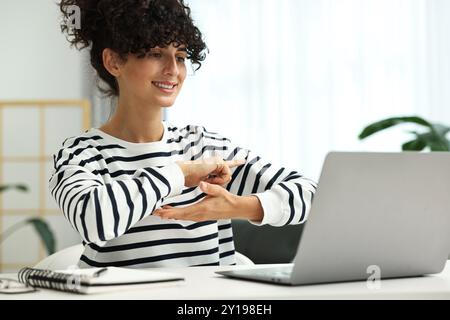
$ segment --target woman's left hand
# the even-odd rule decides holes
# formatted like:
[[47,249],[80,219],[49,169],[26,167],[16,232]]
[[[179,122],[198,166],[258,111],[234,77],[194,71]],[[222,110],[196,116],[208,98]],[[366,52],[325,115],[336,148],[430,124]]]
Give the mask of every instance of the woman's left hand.
[[229,192],[221,186],[202,182],[199,185],[201,191],[208,195],[203,200],[195,204],[181,208],[177,208],[169,206],[165,206],[154,211],[153,215],[159,216],[163,219],[172,219],[190,221],[204,221],[228,219],[234,219],[239,218],[253,220],[262,220],[263,211],[258,199],[254,196],[242,197],[235,195]]

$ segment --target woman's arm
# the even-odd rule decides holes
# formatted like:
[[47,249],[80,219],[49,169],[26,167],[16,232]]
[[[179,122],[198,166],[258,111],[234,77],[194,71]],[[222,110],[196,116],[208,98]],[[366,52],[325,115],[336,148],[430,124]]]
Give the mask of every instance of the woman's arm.
[[292,171],[282,167],[278,167],[262,159],[248,150],[235,147],[226,159],[246,159],[245,165],[239,167],[233,171],[231,182],[227,184],[226,189],[231,193],[240,196],[245,196],[252,195],[258,198],[264,213],[263,218],[260,223],[278,226],[303,223],[306,220],[309,213],[316,188],[316,183],[302,176],[296,171]]
[[303,223],[307,218],[311,205],[316,186],[314,182],[301,176],[298,172],[277,167],[255,155],[248,150],[233,146],[229,140],[216,135],[214,141],[224,141],[226,147],[222,157],[226,160],[234,160],[238,159],[245,160],[245,164],[233,170],[231,181],[223,187],[206,185],[207,189],[201,186],[203,192],[208,195],[203,200],[191,206],[175,208],[168,206],[154,212],[164,218],[195,221],[229,219],[247,219],[256,224],[268,224],[276,226]]
[[162,168],[147,168],[137,170],[133,176],[127,179],[105,183],[99,177],[83,167],[74,165],[64,166],[51,177],[49,186],[52,195],[67,219],[78,232],[83,240],[88,243],[94,243],[100,246],[104,245],[107,241],[121,236],[130,228],[139,221],[150,215],[160,205],[164,198],[181,193],[184,183],[184,174],[178,165],[173,164]]
[[153,214],[165,219],[172,219],[192,221],[224,220],[227,219],[244,219],[259,222],[263,219],[264,212],[259,200],[256,196],[238,196],[231,193],[221,186],[207,183],[201,182],[199,186],[202,192],[207,195],[203,200],[193,205],[176,208],[169,205],[163,206],[162,209],[157,209]]
[[[55,163],[55,171],[49,182],[51,194],[68,220],[79,233],[82,239],[88,243],[94,243],[100,246],[104,245],[107,241],[121,236],[136,223],[150,215],[155,209],[159,208],[164,198],[180,194],[184,186],[197,186],[203,179],[215,183],[225,183],[231,180],[230,167],[240,165],[244,161],[215,161],[215,159],[206,159],[206,161],[185,161],[162,167],[148,167],[137,170],[133,175],[123,179],[105,183],[93,164],[96,156],[89,146],[81,146],[77,151],[66,149],[59,153],[58,159]],[[215,178],[208,178],[211,174]]]

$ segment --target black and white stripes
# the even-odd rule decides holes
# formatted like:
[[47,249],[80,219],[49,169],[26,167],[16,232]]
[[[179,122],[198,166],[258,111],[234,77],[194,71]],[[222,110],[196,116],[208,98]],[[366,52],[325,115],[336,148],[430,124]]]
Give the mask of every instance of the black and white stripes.
[[197,126],[189,126],[179,129],[164,122],[164,134],[161,141],[152,143],[130,143],[108,135],[97,129],[92,129],[80,136],[67,139],[54,158],[54,171],[49,183],[51,193],[69,222],[80,235],[86,248],[78,264],[82,267],[105,265],[135,267],[225,265],[234,263],[234,244],[230,220],[195,223],[191,221],[165,221],[151,214],[162,205],[187,206],[202,200],[206,196],[197,188],[185,188],[182,170],[173,162],[181,160],[191,160],[218,155],[225,159],[246,159],[246,164],[232,170],[232,180],[226,187],[230,192],[240,195],[255,194],[260,200],[265,213],[262,223],[278,226],[304,222],[307,218],[315,188],[315,184],[294,171],[274,167],[249,151],[235,146],[228,139]]

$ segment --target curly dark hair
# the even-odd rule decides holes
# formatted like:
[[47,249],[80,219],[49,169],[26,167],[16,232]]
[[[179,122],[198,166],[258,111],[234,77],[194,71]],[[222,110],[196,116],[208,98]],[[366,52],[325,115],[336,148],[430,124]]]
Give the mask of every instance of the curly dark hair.
[[[139,58],[143,58],[153,47],[165,47],[173,43],[176,47],[185,44],[187,51],[187,58],[199,69],[205,59],[207,47],[203,40],[200,30],[195,26],[191,17],[191,9],[181,0],[61,0],[59,7],[63,15],[61,26],[61,31],[65,33],[68,41],[79,50],[90,47],[90,60],[99,77],[107,84],[109,88],[103,88],[99,87],[102,92],[110,96],[118,96],[119,90],[116,78],[106,70],[103,64],[102,52],[105,48],[109,48],[118,54],[124,61],[129,54],[135,54]],[[81,15],[81,28],[70,28],[68,23],[73,21],[73,6],[79,6]]]

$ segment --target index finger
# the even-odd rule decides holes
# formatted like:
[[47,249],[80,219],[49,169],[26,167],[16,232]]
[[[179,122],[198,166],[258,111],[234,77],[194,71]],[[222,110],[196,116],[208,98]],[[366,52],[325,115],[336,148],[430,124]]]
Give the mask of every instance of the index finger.
[[245,159],[236,159],[238,160],[233,160],[225,161],[225,164],[230,168],[236,167],[242,165],[246,163]]

